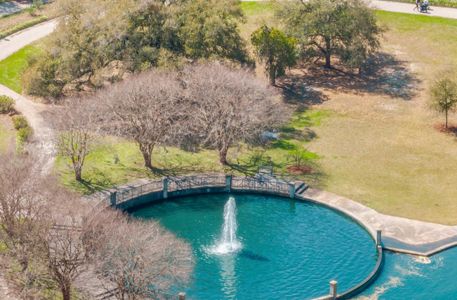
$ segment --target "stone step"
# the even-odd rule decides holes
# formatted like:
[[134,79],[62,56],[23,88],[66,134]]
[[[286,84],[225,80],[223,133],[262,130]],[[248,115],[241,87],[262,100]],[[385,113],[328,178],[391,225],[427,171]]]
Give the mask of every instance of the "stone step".
[[309,187],[309,185],[308,185],[303,182],[297,182],[296,185],[296,189],[295,193],[299,195],[306,191]]

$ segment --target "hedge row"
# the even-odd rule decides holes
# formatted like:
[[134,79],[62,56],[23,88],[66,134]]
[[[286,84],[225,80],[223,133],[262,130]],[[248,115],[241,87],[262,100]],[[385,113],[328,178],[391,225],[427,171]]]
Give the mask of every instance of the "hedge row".
[[48,20],[49,18],[46,16],[40,16],[40,17],[17,25],[4,31],[0,32],[0,39],[4,38],[15,33],[43,22]]

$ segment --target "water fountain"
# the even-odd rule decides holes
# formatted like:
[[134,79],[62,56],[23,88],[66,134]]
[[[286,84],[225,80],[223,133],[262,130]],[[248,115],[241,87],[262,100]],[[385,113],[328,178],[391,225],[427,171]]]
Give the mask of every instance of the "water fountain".
[[224,207],[224,220],[221,237],[217,243],[213,246],[209,248],[209,252],[213,254],[222,255],[236,252],[242,248],[241,244],[238,240],[236,234],[237,229],[236,210],[236,203],[234,197],[230,197],[226,203]]

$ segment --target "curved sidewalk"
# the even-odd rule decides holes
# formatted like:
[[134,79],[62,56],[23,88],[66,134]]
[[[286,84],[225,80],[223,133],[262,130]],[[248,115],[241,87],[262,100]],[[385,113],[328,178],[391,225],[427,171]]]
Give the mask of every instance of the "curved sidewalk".
[[19,50],[24,47],[40,39],[45,37],[54,31],[57,25],[58,20],[54,19],[36,25],[32,27],[25,29],[7,37],[0,39],[0,61],[6,58]]
[[[414,3],[408,3],[391,1],[381,0],[365,0],[365,2],[375,9],[386,11],[413,14],[431,16],[449,18],[453,19],[457,19],[457,8],[453,8],[441,7],[431,5],[430,13],[421,13],[416,10]],[[270,0],[240,0],[243,2],[266,2]],[[278,0],[281,1],[288,1],[286,0]]]
[[457,8],[452,8],[433,6],[433,0],[429,13],[422,13],[418,12],[415,8],[415,3],[406,3],[389,1],[369,0],[368,2],[376,9],[393,12],[405,13],[431,16],[448,18],[457,19]]
[[335,194],[311,188],[298,195],[299,197],[322,204],[342,212],[352,217],[366,227],[374,237],[378,229],[382,230],[382,236],[383,248],[393,251],[417,255],[429,256],[454,246],[457,246],[457,226],[449,226],[386,215],[380,213],[357,202]]

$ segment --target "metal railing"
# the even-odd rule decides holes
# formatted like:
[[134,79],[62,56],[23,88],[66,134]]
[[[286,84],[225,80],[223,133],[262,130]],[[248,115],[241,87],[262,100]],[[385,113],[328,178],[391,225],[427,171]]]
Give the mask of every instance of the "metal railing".
[[270,177],[259,176],[257,177],[233,177],[231,186],[232,190],[245,190],[267,192],[271,192],[284,195],[290,195],[290,183]]
[[197,188],[206,187],[215,187],[220,186],[222,187],[226,185],[226,175],[220,174],[206,174],[202,175],[198,175],[175,177],[168,177],[168,192]]
[[249,191],[266,192],[288,196],[293,195],[293,184],[276,178],[271,176],[239,177],[230,175],[218,174],[203,174],[201,175],[195,175],[175,177],[166,177],[162,179],[152,180],[145,183],[134,184],[121,187],[110,191],[106,191],[97,197],[91,197],[97,199],[98,203],[93,207],[98,210],[104,207],[119,205],[124,202],[155,192],[163,192],[165,196],[166,193],[208,187],[226,187],[228,191]]
[[163,180],[153,180],[155,181],[150,181],[144,184],[126,187],[122,189],[116,191],[115,203],[120,203],[154,192],[163,190]]

